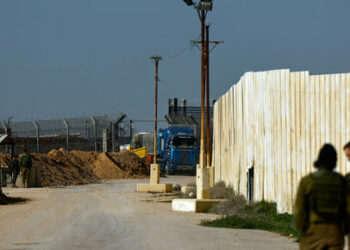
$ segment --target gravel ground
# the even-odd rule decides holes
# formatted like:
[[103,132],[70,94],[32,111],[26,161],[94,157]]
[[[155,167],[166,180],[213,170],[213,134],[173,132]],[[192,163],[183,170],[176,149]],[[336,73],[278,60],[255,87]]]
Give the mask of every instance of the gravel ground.
[[[12,197],[18,196],[30,199],[28,202],[0,207],[0,249],[125,249],[298,249],[298,244],[289,239],[270,232],[251,230],[223,229],[204,227],[198,225],[202,219],[215,219],[217,215],[178,213],[171,212],[171,205],[170,200],[176,196],[135,192],[137,183],[144,183],[148,180],[116,180],[92,185],[74,186],[61,188],[19,189],[4,188],[4,193]],[[174,176],[167,178],[162,178],[160,182],[178,184],[186,184],[195,182],[195,177],[185,176]]]

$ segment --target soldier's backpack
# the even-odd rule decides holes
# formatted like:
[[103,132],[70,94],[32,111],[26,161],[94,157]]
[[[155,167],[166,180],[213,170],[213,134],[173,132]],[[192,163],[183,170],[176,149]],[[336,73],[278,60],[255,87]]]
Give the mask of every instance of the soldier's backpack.
[[346,188],[345,179],[341,176],[333,172],[325,173],[316,172],[310,175],[313,183],[313,185],[309,199],[310,203],[310,209],[320,215],[324,217],[339,218],[342,212],[342,207],[345,201],[345,193]]
[[21,157],[20,164],[21,167],[30,168],[32,167],[32,161],[30,156],[28,155],[24,155]]
[[348,191],[350,188],[350,173],[348,173],[345,177],[347,181],[348,185]]

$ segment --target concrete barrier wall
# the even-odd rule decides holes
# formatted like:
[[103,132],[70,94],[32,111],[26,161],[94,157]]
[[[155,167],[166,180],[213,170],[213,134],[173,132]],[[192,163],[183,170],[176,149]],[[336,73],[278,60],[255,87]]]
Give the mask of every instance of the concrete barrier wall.
[[232,185],[235,190],[244,195],[248,195],[247,174],[248,169],[254,166],[253,200],[261,200],[276,201],[279,212],[292,212],[297,188],[301,177],[314,170],[313,163],[317,156],[320,148],[324,143],[331,143],[338,149],[338,171],[344,174],[350,169],[342,150],[343,145],[350,140],[350,73],[325,75],[309,75],[309,72],[291,72],[287,69],[262,72],[249,72],[244,75],[237,84],[233,85],[230,90],[217,101],[214,107],[213,162],[215,169],[215,180],[225,182]]

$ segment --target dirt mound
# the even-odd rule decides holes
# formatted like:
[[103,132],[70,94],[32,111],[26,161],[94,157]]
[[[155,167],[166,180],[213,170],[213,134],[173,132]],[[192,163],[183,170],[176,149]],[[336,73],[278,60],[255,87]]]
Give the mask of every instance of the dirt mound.
[[9,164],[10,160],[10,155],[1,153],[0,156],[0,165],[3,166],[7,166]]
[[150,164],[145,162],[143,159],[141,159],[135,154],[129,151],[125,150],[122,151],[117,153],[108,153],[108,155],[109,159],[115,163],[124,173],[124,178],[130,176],[137,176],[141,175],[142,176],[149,175],[150,168]]
[[99,178],[95,175],[93,171],[93,167],[72,154],[65,150],[62,149],[58,150],[53,150],[46,154],[33,154],[33,165],[40,167],[42,176],[41,178],[43,187],[44,186],[75,185],[93,183],[99,182]]
[[98,153],[94,152],[74,151],[70,151],[74,156],[89,164],[93,166],[93,172],[101,179],[109,179],[132,178],[137,178],[144,177],[149,174],[149,164],[130,151],[123,150],[123,151],[115,153]]
[[[104,153],[80,151],[67,151],[63,149],[58,150],[53,150],[46,154],[42,154],[32,153],[33,165],[41,168],[41,180],[43,186],[77,185],[82,184],[96,183],[102,180],[126,178],[143,178],[149,175],[150,165],[130,151],[125,151],[109,153]],[[3,161],[7,163],[9,160],[9,156],[2,154]]]

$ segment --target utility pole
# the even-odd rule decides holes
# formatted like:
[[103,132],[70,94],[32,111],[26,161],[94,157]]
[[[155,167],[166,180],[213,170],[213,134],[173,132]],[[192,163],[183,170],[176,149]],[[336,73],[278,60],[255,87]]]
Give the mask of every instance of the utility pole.
[[[201,0],[197,6],[198,11],[197,11],[201,21],[201,41],[194,41],[194,44],[199,43],[201,44],[201,56],[202,60],[201,64],[201,133],[200,156],[200,160],[199,164],[197,168],[197,177],[196,181],[197,185],[197,199],[210,199],[210,187],[214,186],[215,180],[215,168],[211,164],[211,155],[210,122],[210,114],[209,109],[210,105],[209,100],[210,100],[209,77],[209,55],[211,50],[208,44],[213,43],[215,48],[222,41],[209,41],[209,26],[205,26],[205,21],[208,10],[212,10],[211,9],[212,0]],[[206,128],[206,139],[207,147],[205,147],[205,105],[207,109],[206,115],[207,117]],[[206,5],[209,8],[205,8]]]
[[[201,50],[202,60],[201,72],[202,80],[202,94],[201,99],[202,97],[201,112],[201,139],[200,166],[203,167],[207,166],[211,166],[211,152],[210,115],[209,108],[210,110],[210,92],[209,75],[210,77],[209,70],[209,57],[211,50],[215,48],[219,44],[223,43],[223,41],[209,41],[209,25],[205,26],[205,16],[203,21],[201,14],[200,18],[202,22],[202,30],[204,29],[206,33],[202,34],[202,38],[206,37],[200,41],[191,41]],[[210,44],[214,44],[213,48],[210,49]],[[201,44],[200,49],[197,44]],[[206,132],[206,142],[204,138],[205,138],[205,132]],[[206,124],[205,121],[205,112],[206,114]],[[207,130],[205,131],[205,123]],[[207,146],[205,149],[205,141]],[[204,111],[206,106],[206,112]],[[206,159],[206,164],[204,163]]]
[[[206,67],[207,63],[206,62],[207,58],[206,54],[209,53],[209,49],[206,49],[209,47],[206,42],[205,29],[205,22],[208,11],[212,11],[213,5],[213,0],[201,0],[197,3],[193,2],[193,0],[182,0],[189,6],[194,6],[197,11],[201,24],[201,41],[199,42],[201,45],[200,51],[201,49],[201,132],[200,153],[198,169],[199,168],[205,169],[206,165],[205,139],[205,100],[206,90],[205,92],[206,86]],[[196,44],[196,42],[193,43]]]
[[201,23],[201,132],[200,153],[200,161],[199,163],[201,168],[204,168],[206,164],[205,163],[205,129],[204,131],[205,125],[205,121],[204,119],[205,113],[204,109],[205,105],[205,53],[206,49],[205,40],[205,24],[206,14],[207,14],[205,10],[202,10],[198,11]]
[[[209,25],[206,28],[205,21],[208,11],[212,11],[213,5],[213,0],[200,0],[197,3],[192,0],[182,0],[189,6],[194,6],[197,11],[201,24],[201,40],[192,42],[198,47],[197,42],[201,44],[200,51],[201,49],[201,132],[200,155],[200,161],[197,166],[196,179],[196,186],[197,200],[194,201],[194,211],[197,212],[200,210],[197,205],[199,201],[207,207],[211,207],[216,203],[210,200],[210,187],[213,187],[215,182],[215,167],[211,166],[210,141],[210,123],[209,102],[210,98],[209,85],[209,55],[210,51],[209,47],[209,43],[214,43],[215,45],[222,42],[209,42]],[[185,211],[180,207],[187,207],[186,201],[178,200],[179,201],[173,200],[173,211]],[[205,105],[207,108],[207,130],[205,135]],[[205,137],[207,137],[207,158],[206,156]],[[206,95],[207,99],[205,100]]]
[[157,164],[157,117],[158,91],[158,79],[159,81],[158,74],[158,69],[159,61],[163,59],[161,56],[153,56],[149,58],[154,61],[155,65],[155,109],[154,116],[155,114],[154,123],[154,152],[153,163],[156,164]]
[[206,108],[207,114],[206,118],[207,122],[206,126],[207,130],[207,165],[208,167],[211,166],[211,149],[210,120],[210,111],[209,113],[210,105],[210,92],[209,85],[210,87],[209,76],[209,25],[207,25],[206,28],[206,45],[205,43],[206,51],[205,55],[206,57],[206,69],[205,67],[206,73],[206,98],[207,96],[206,103]]
[[160,183],[160,166],[157,162],[157,120],[158,86],[158,69],[159,63],[163,58],[160,56],[153,56],[149,58],[154,61],[155,65],[155,108],[154,131],[154,155],[153,164],[151,164],[150,173],[150,183],[148,184],[141,183],[137,184],[137,192],[152,192],[163,193],[172,192],[173,188],[172,184]]

